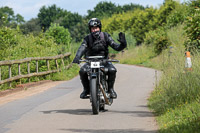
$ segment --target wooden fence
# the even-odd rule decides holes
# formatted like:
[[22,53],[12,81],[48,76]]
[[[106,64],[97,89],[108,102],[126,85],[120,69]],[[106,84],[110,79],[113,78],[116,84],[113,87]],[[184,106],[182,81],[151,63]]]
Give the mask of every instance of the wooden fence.
[[[60,59],[62,63],[62,67],[65,69],[69,68],[72,65],[65,66],[64,61],[64,59],[69,59],[70,53],[65,53],[60,55],[49,57],[32,57],[18,60],[14,60],[0,61],[0,85],[9,82],[11,87],[11,82],[17,80],[24,78],[29,78],[35,76],[40,76],[61,71],[61,66],[59,66],[58,61],[58,59]],[[39,72],[39,67],[42,67],[38,65],[38,61],[40,61],[41,60],[46,60],[47,70],[48,71]],[[1,66],[8,66],[8,68],[9,78],[5,79],[2,80],[2,73]],[[12,76],[12,65],[15,65],[13,64],[18,64],[18,75],[13,77]],[[27,63],[27,73],[29,74],[22,75],[21,72],[21,67],[20,67],[22,63]],[[36,66],[35,71],[34,73],[30,73],[30,62],[32,61],[36,61]],[[55,60],[56,68],[55,70],[51,70],[50,68],[50,64],[49,61],[51,60]]]

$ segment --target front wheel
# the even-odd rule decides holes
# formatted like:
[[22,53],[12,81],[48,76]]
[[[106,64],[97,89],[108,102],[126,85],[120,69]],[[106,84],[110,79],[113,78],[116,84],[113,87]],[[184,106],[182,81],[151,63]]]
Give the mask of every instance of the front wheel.
[[92,78],[90,81],[91,96],[92,106],[93,115],[94,114],[98,114],[99,112],[99,101],[98,88],[97,79],[96,78]]

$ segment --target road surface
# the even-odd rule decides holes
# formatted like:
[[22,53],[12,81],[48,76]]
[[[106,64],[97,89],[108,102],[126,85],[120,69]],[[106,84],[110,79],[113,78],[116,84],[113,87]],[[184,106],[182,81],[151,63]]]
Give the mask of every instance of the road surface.
[[116,67],[118,71],[115,85],[115,89],[119,97],[113,102],[112,106],[106,106],[107,111],[102,112],[98,115],[92,115],[91,105],[88,99],[83,100],[79,98],[82,88],[79,77],[76,77],[69,81],[63,82],[43,92],[15,100],[0,106],[0,133],[153,133],[157,132],[158,127],[157,126],[153,114],[148,110],[147,103],[147,99],[154,87],[156,78],[155,77],[155,70],[147,68],[128,65],[117,64]]

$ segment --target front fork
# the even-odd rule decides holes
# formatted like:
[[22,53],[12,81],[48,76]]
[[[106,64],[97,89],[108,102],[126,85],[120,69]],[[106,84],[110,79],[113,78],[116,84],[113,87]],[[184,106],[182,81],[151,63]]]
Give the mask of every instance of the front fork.
[[[90,77],[89,75],[90,79],[92,78],[96,78],[98,83],[97,82],[98,90],[98,94],[97,94],[99,98],[101,97],[100,93],[102,92],[103,96],[104,99],[106,104],[109,105],[113,104],[111,103],[113,102],[109,100],[104,89],[106,86],[104,83],[104,87],[102,84],[100,80],[101,80],[100,69],[92,69],[90,73]],[[104,82],[108,82],[106,80],[106,78]],[[99,99],[100,100],[103,98]],[[91,99],[90,100],[91,102]]]
[[[97,83],[98,91],[97,92],[98,94],[97,95],[99,99],[99,86],[100,82],[99,78],[100,74],[99,76],[99,70],[95,68],[93,70],[92,68],[88,74],[89,78],[89,81],[91,81],[91,79],[96,78],[97,80],[96,79]],[[90,96],[90,102],[92,102],[92,98]],[[90,89],[92,89],[91,87]],[[91,92],[91,91],[90,90],[90,92]]]

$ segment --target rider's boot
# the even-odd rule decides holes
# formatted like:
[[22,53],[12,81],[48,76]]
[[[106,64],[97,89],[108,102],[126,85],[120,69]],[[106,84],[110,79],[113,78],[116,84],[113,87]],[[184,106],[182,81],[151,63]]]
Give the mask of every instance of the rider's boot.
[[83,91],[80,95],[80,98],[84,99],[88,97],[87,96],[90,92],[89,82],[87,72],[85,68],[87,66],[83,66],[80,70],[79,73],[80,77],[83,87]]
[[80,94],[80,98],[83,99],[85,99],[89,97],[87,96],[90,92],[89,86],[89,82],[85,81],[82,81],[83,88],[83,92]]
[[116,99],[117,97],[117,95],[115,91],[114,90],[114,86],[113,88],[114,84],[115,81],[108,81],[108,90],[110,94],[111,98]]

